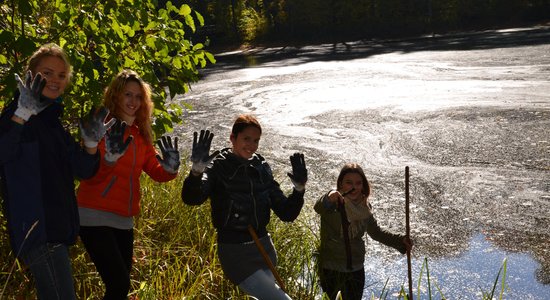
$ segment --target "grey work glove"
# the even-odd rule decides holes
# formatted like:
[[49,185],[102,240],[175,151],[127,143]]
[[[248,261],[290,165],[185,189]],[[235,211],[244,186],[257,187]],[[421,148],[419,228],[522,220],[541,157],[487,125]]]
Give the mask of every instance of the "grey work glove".
[[48,100],[41,101],[41,94],[46,84],[46,80],[39,72],[33,77],[31,71],[28,71],[25,77],[25,82],[22,81],[18,74],[15,74],[15,78],[17,82],[20,95],[18,101],[18,105],[14,115],[26,121],[28,121],[31,116],[39,113],[42,111],[53,102]]
[[178,149],[178,138],[175,136],[173,144],[171,137],[167,136],[162,136],[160,140],[157,141],[157,144],[161,152],[162,157],[157,153],[156,157],[163,169],[169,173],[174,174],[178,173],[179,168],[180,164],[180,155]]
[[83,139],[85,147],[92,148],[97,147],[98,142],[104,137],[107,131],[116,121],[113,117],[109,122],[105,123],[109,110],[103,106],[96,111],[93,107],[86,117],[80,119],[79,121],[81,133],[81,138]]
[[290,158],[292,168],[292,172],[287,174],[290,178],[294,186],[294,189],[302,193],[305,189],[305,185],[307,181],[307,169],[305,163],[304,155],[300,153],[296,152]]
[[125,129],[127,125],[124,121],[117,120],[112,126],[105,136],[105,150],[104,158],[107,164],[111,165],[115,164],[120,157],[123,156],[132,140],[133,140],[133,136],[129,134],[128,139],[124,140],[124,135]]
[[194,175],[199,175],[205,171],[207,165],[219,154],[219,151],[215,151],[213,154],[209,155],[211,143],[214,135],[208,130],[200,130],[200,137],[197,132],[194,132],[194,136],[192,152],[191,158],[192,166],[191,170]]

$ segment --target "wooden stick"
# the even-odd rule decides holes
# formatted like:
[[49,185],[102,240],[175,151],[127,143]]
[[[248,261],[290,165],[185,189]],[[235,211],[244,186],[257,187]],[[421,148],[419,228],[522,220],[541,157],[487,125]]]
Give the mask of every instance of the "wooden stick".
[[264,260],[275,277],[277,282],[282,290],[286,292],[284,284],[269,256],[263,246],[259,240],[257,235],[253,227],[249,224],[248,226],[248,230],[252,237]]
[[[406,201],[405,205],[406,227],[406,238],[410,240],[410,230],[409,207],[409,168],[407,165],[405,168],[405,195]],[[408,277],[409,291],[409,295],[408,299],[413,300],[412,277],[411,254],[411,253],[409,249],[407,249],[407,253]]]

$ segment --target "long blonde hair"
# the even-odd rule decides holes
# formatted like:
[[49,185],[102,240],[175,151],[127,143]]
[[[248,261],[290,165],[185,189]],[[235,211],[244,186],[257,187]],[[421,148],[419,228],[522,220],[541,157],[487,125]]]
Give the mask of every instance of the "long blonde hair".
[[104,92],[104,105],[109,109],[111,114],[116,118],[120,118],[117,104],[120,100],[126,83],[130,81],[134,81],[140,85],[143,95],[143,99],[140,107],[136,113],[136,118],[134,122],[138,127],[141,134],[149,143],[153,143],[152,123],[153,103],[151,97],[151,90],[150,85],[141,79],[135,71],[129,70],[122,70],[111,82]]

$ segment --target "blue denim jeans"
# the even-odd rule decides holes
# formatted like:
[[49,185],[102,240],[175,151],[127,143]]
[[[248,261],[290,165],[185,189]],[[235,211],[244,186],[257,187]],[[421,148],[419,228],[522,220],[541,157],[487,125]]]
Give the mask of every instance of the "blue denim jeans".
[[64,244],[51,244],[49,243],[30,250],[21,257],[23,261],[29,268],[34,278],[38,299],[57,299],[61,300],[70,299],[76,299],[70,259],[69,255],[68,246]]
[[247,278],[238,285],[245,293],[258,299],[265,300],[292,300],[276,283],[275,277],[271,271],[264,269],[260,269]]

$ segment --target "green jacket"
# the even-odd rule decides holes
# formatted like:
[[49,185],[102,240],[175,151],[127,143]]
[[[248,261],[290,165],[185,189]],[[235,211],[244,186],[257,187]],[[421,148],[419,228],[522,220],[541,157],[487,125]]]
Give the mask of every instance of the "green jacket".
[[373,239],[383,244],[394,248],[403,254],[406,253],[406,247],[403,241],[404,236],[390,233],[380,228],[373,214],[361,224],[360,230],[363,234],[359,234],[350,238],[352,262],[352,270],[347,270],[347,264],[345,246],[342,230],[342,224],[339,210],[328,201],[328,191],[315,203],[314,208],[321,218],[320,266],[323,268],[343,272],[357,271],[363,268],[365,253],[365,241],[362,239],[365,232]]

